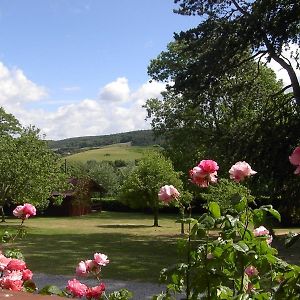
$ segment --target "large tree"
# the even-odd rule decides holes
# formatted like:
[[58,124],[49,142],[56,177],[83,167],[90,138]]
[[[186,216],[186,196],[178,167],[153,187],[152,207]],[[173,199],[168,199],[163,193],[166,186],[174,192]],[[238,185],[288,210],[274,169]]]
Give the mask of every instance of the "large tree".
[[[256,195],[272,197],[279,207],[284,199],[290,205],[289,210],[295,209],[299,186],[293,177],[292,168],[288,160],[289,155],[299,139],[299,108],[289,94],[281,94],[282,83],[277,81],[273,71],[260,64],[256,78],[252,75],[257,71],[257,63],[249,61],[233,71],[219,79],[217,84],[204,91],[190,87],[188,93],[180,93],[170,86],[161,99],[151,99],[147,101],[146,107],[152,120],[152,127],[158,135],[163,134],[167,141],[166,149],[174,162],[176,168],[180,169],[186,173],[191,166],[203,157],[217,160],[221,167],[221,174],[228,177],[229,166],[239,160],[247,160],[259,174],[253,181]],[[178,51],[181,45],[177,43],[170,44],[167,61],[176,62],[179,69],[185,69],[185,63],[193,58],[189,58],[188,54]],[[165,56],[161,56],[153,62],[156,66],[165,63]]]
[[52,152],[48,147],[46,141],[42,140],[39,134],[39,130],[32,127],[25,129],[18,127],[18,133],[14,130],[10,131],[14,124],[18,124],[12,116],[8,114],[2,114],[10,117],[0,122],[2,124],[6,122],[8,130],[4,130],[6,134],[1,134],[0,139],[0,205],[3,206],[6,201],[17,204],[29,202],[39,207],[46,207],[52,192],[65,186],[66,181],[65,176],[60,170],[59,159],[57,155]]
[[[224,75],[229,74],[235,69],[240,67],[249,60],[260,62],[264,56],[267,61],[273,59],[287,72],[292,83],[282,89],[292,88],[294,100],[300,105],[300,87],[295,68],[291,60],[296,60],[296,68],[299,69],[300,21],[300,2],[296,0],[220,0],[175,0],[179,5],[175,12],[186,15],[199,15],[199,26],[176,35],[175,39],[180,42],[180,56],[185,62],[184,68],[178,69],[178,61],[167,60],[159,66],[160,70],[156,72],[158,66],[153,63],[149,70],[150,74],[155,78],[171,79],[175,82],[174,86],[180,93],[189,93],[197,91],[205,91],[214,85],[218,85],[220,80]],[[293,43],[296,49],[288,56],[284,55]],[[168,52],[160,54],[167,58]],[[251,56],[246,55],[250,50]],[[152,66],[156,70],[152,73]],[[254,71],[253,76],[258,73]]]
[[153,151],[144,156],[130,174],[121,187],[119,196],[122,202],[133,208],[144,208],[148,207],[152,209],[154,216],[154,222],[153,226],[158,226],[158,215],[161,204],[158,198],[158,193],[160,188],[165,185],[173,185],[180,190],[182,187],[182,182],[179,177],[180,173],[175,172],[171,161],[158,152]]

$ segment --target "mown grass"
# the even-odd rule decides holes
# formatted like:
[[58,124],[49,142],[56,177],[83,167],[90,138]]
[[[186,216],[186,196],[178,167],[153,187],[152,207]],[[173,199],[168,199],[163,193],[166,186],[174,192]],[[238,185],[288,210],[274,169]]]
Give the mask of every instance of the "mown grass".
[[[33,271],[51,274],[60,274],[73,275],[76,265],[79,261],[91,258],[94,252],[99,252],[107,254],[111,263],[103,269],[103,277],[108,278],[147,281],[157,282],[161,268],[175,263],[177,259],[176,243],[180,228],[174,221],[177,216],[162,216],[160,221],[161,227],[157,228],[152,227],[152,216],[139,213],[121,213],[103,212],[81,217],[59,218],[36,217],[26,221],[27,237],[16,245],[21,249],[28,265]],[[10,219],[0,225],[1,232],[7,229],[14,229],[19,221],[15,219]]]
[[85,162],[89,160],[103,161],[113,161],[117,160],[132,161],[142,158],[145,152],[145,151],[153,149],[153,147],[132,146],[125,144],[114,144],[116,145],[107,146],[78,153],[64,157],[69,161]]
[[[176,244],[179,238],[180,225],[174,222],[178,216],[161,214],[159,228],[152,227],[153,221],[152,215],[139,213],[103,212],[80,217],[57,218],[43,217],[35,217],[26,221],[27,236],[20,242],[16,244],[22,251],[29,267],[32,271],[53,274],[62,274],[73,276],[76,266],[79,261],[91,258],[94,252],[99,252],[107,254],[110,260],[110,264],[103,268],[103,278],[157,282],[160,270],[177,262],[179,258],[176,248]],[[283,237],[288,231],[300,232],[299,228],[293,229],[276,229],[275,233],[279,235],[273,242],[273,246],[279,249],[279,255],[293,264],[300,264],[300,242],[287,250],[283,245]],[[7,230],[15,230],[20,221],[16,219],[8,219],[6,223],[0,223],[0,232]],[[6,247],[12,245],[2,245]]]

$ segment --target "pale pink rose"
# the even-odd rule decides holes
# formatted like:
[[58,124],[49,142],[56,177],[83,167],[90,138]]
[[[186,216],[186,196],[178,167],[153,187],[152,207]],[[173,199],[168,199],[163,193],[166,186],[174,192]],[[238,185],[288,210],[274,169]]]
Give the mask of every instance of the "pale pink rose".
[[75,279],[67,281],[69,282],[66,288],[73,296],[73,297],[77,297],[80,298],[86,296],[87,291],[88,289],[86,285],[79,282],[79,281]]
[[161,187],[159,191],[158,196],[160,200],[166,203],[168,203],[174,199],[178,198],[180,194],[176,188],[172,185],[166,185],[162,187]]
[[244,161],[239,161],[231,167],[229,171],[230,175],[230,178],[237,182],[243,181],[246,178],[244,177],[248,177],[257,173],[256,171],[252,170],[251,166],[246,162]]
[[266,241],[269,246],[271,244],[273,240],[273,236],[271,235],[269,235],[269,237]]
[[297,166],[296,171],[295,169],[294,174],[299,175],[300,173],[300,146],[299,146],[297,147],[296,147],[291,155],[292,156],[289,156],[290,163],[294,165],[295,166]]
[[0,271],[2,271],[6,268],[7,264],[11,261],[11,258],[8,258],[6,257],[2,254],[0,254]]
[[23,204],[25,205],[20,205],[16,207],[13,211],[14,216],[19,217],[17,218],[27,219],[31,216],[37,215],[36,214],[36,208],[32,205],[28,203]]
[[253,266],[252,265],[248,266],[245,270],[245,274],[246,274],[250,277],[257,276],[258,274],[258,270]]
[[17,259],[11,259],[11,260],[7,265],[6,269],[11,271],[15,270],[24,271],[22,270],[26,269],[26,265],[24,261]]
[[89,299],[99,299],[104,291],[105,291],[105,286],[102,282],[99,286],[95,286],[95,287],[88,288],[88,290],[86,294],[86,298]]
[[19,218],[22,218],[23,216],[23,206],[21,205],[17,206],[13,211],[13,215]]
[[211,160],[202,160],[198,165],[191,170],[189,171],[189,175],[193,183],[201,187],[208,187],[210,183],[216,183],[217,181],[217,171],[219,167],[215,161]]
[[263,226],[259,226],[261,227],[255,228],[253,232],[254,236],[258,237],[259,236],[269,235],[269,231]]
[[87,272],[89,272],[93,270],[96,265],[95,264],[93,260],[86,260],[85,263],[86,268]]
[[214,255],[212,253],[208,253],[207,255],[207,259],[210,260],[214,258]]
[[251,293],[255,291],[254,285],[252,283],[248,283],[247,288],[247,293]]
[[89,273],[87,273],[87,268],[85,262],[81,261],[76,268],[76,275],[79,276],[85,276]]
[[6,289],[14,291],[21,291],[22,289],[23,281],[21,280],[12,280],[4,277],[0,279],[0,286],[4,289]]
[[104,254],[99,253],[95,253],[94,256],[94,262],[99,265],[102,266],[106,266],[109,262],[110,261],[106,258],[109,258]]
[[32,280],[33,274],[31,270],[29,269],[25,269],[24,271],[23,269],[22,275],[22,279],[23,281]]
[[3,274],[3,278],[4,277],[13,281],[18,280],[22,280],[23,276],[23,272],[21,271],[14,271],[4,270]]

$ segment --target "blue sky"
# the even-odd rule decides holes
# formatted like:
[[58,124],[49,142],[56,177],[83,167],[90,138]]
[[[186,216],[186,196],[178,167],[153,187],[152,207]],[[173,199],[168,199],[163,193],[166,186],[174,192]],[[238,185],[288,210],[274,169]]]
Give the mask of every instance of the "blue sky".
[[[199,17],[182,16],[172,13],[175,6],[172,0],[16,0],[2,0],[0,5],[0,104],[6,111],[15,115],[24,126],[34,125],[41,129],[48,139],[59,139],[80,136],[108,134],[150,128],[150,124],[145,122],[146,113],[142,106],[148,98],[159,97],[165,85],[157,82],[148,83],[147,68],[149,62],[165,49],[168,43],[173,40],[173,33],[191,28],[199,24]],[[286,74],[281,78],[286,79]]]
[[[34,124],[47,134],[47,138],[59,139],[74,136],[107,134],[150,127],[143,121],[145,114],[137,105],[142,105],[147,97],[158,96],[164,85],[156,83],[152,85],[148,83],[147,69],[150,59],[155,58],[173,38],[173,33],[191,28],[198,24],[199,18],[176,15],[172,10],[176,7],[172,0],[116,0],[112,1],[96,0],[12,0],[0,2],[0,34],[1,38],[0,49],[0,103],[8,112],[12,113],[25,125]],[[113,111],[119,112],[113,115]]]

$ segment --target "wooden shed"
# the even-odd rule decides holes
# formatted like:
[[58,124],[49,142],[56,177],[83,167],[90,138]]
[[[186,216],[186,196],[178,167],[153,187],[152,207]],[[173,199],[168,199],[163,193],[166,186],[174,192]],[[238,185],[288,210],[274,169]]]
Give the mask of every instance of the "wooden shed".
[[[81,179],[75,178],[70,178],[68,181],[71,187],[69,190],[62,192],[53,192],[50,201],[48,208],[44,212],[45,215],[52,216],[78,216],[87,214],[91,212],[91,197],[93,193],[97,192],[102,194],[106,192],[105,188],[92,179],[86,178]],[[61,196],[63,199],[61,205],[55,205],[55,198]]]

